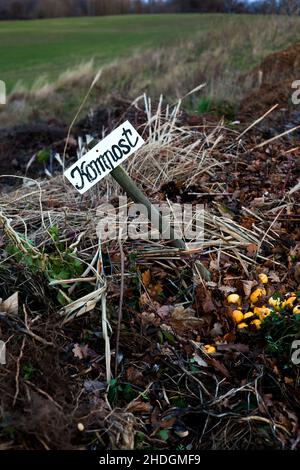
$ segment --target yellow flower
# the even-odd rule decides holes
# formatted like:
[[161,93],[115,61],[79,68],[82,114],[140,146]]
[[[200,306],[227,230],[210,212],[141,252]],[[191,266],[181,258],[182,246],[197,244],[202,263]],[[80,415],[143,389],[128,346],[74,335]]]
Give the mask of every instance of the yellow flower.
[[252,312],[248,312],[244,314],[244,318],[245,320],[254,316],[254,313]]
[[212,354],[216,353],[216,348],[214,346],[210,345],[205,345],[204,347],[204,351],[208,354]]
[[293,304],[297,297],[296,296],[292,296],[290,297],[286,300],[282,302],[282,306],[283,308],[288,307],[292,308],[293,306]]
[[239,310],[234,310],[232,313],[232,317],[235,322],[235,323],[239,323],[243,320],[244,316],[242,312]]
[[250,296],[250,300],[253,304],[257,302],[262,296],[266,295],[266,290],[263,288],[257,288],[256,290],[252,292]]
[[269,304],[275,308],[275,310],[279,309],[281,304],[281,302],[280,298],[278,298],[270,297],[268,301]]
[[227,302],[233,304],[239,304],[240,302],[240,296],[237,294],[230,294],[227,298]]
[[270,316],[271,311],[268,307],[264,306],[260,308],[259,307],[255,307],[254,309],[254,313],[257,315],[262,322],[269,314]]
[[268,282],[268,276],[266,274],[262,273],[260,274],[259,275],[259,279],[262,284],[267,284]]
[[300,305],[298,305],[294,307],[293,312],[295,314],[300,314]]
[[255,319],[250,323],[252,324],[258,329],[262,328],[261,327],[261,320],[257,319]]
[[237,325],[238,330],[239,329],[243,329],[248,328],[248,325],[244,322],[240,323]]

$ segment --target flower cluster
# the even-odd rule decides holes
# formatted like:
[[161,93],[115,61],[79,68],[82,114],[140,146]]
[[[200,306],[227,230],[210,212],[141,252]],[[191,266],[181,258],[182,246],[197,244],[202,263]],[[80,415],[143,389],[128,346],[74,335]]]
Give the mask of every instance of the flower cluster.
[[[270,316],[284,318],[295,318],[294,315],[300,315],[300,293],[291,292],[284,295],[271,293],[268,287],[269,280],[267,274],[261,273],[258,277],[258,284],[255,289],[251,292],[245,303],[241,296],[235,293],[228,295],[227,300],[227,305],[229,317],[233,320],[237,330],[244,331],[259,330],[266,318]],[[215,346],[207,344],[203,349],[206,354],[214,354],[216,350]]]
[[[266,287],[268,283],[268,276],[263,273],[259,275],[259,286],[249,295],[250,304],[246,312],[243,313],[241,297],[237,294],[231,294],[227,297],[227,301],[230,306],[235,308],[231,310],[231,317],[236,324],[238,329],[244,329],[252,326],[257,329],[261,328],[262,323],[270,314],[288,314],[292,313],[296,315],[300,313],[300,309],[299,300],[296,293],[287,293],[284,297],[278,294],[274,294],[268,298]],[[262,303],[261,306],[256,305]]]

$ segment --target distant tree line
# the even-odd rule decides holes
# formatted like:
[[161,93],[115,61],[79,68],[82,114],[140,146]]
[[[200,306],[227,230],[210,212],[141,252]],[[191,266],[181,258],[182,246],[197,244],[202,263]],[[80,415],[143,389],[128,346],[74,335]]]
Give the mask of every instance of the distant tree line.
[[216,12],[239,13],[262,13],[266,14],[271,13],[277,14],[300,15],[300,0],[258,0],[249,2],[248,0],[0,0],[0,19],[28,19],[75,16],[96,16],[133,13],[138,14],[150,13],[185,12]]

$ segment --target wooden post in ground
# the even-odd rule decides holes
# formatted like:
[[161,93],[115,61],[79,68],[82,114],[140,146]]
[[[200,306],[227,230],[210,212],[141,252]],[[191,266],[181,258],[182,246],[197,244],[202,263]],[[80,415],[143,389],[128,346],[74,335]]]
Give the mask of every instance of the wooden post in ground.
[[[122,166],[120,165],[114,169],[111,173],[112,176],[124,190],[129,197],[135,202],[143,205],[147,208],[148,216],[149,220],[156,222],[156,227],[162,235],[165,225],[162,214],[158,210],[143,193],[136,185],[135,183]],[[171,244],[175,247],[181,250],[186,250],[187,248],[185,242],[181,239],[177,238],[173,227],[169,226],[167,230],[171,240]],[[197,259],[196,264],[202,277],[206,281],[210,281],[210,273],[201,262]]]
[[[129,197],[136,203],[144,205],[147,209],[149,221],[153,221],[162,236],[164,234],[165,222],[161,213],[142,192],[121,165],[120,165],[110,172],[111,175],[124,190]],[[181,239],[177,237],[173,227],[171,225],[166,229],[171,240],[171,244],[175,247],[181,250],[186,250],[187,248],[185,242]],[[198,259],[195,263],[203,279],[206,281],[210,281],[210,273]],[[87,147],[92,148],[98,143],[93,140]]]

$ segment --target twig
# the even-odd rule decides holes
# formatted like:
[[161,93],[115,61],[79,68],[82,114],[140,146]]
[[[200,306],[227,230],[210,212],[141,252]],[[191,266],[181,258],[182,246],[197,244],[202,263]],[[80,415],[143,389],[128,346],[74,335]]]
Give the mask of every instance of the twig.
[[16,389],[13,401],[13,407],[15,406],[17,398],[19,394],[19,382],[20,370],[20,366],[21,360],[23,356],[23,353],[26,341],[26,337],[23,337],[22,343],[19,356],[18,357],[17,362],[16,375],[15,377]]
[[260,122],[275,109],[278,107],[278,103],[277,103],[262,116],[256,120],[249,126],[240,134],[236,137],[236,140],[238,140],[244,135],[252,128],[257,124]]
[[63,410],[63,407],[56,402],[49,394],[38,387],[35,384],[28,380],[25,380],[25,383],[31,387],[43,396],[44,396],[50,400],[58,409]]
[[98,245],[98,252],[97,271],[100,276],[101,274],[101,280],[98,281],[97,286],[98,288],[101,282],[105,288],[101,295],[102,325],[102,332],[105,344],[105,353],[106,373],[107,383],[110,383],[111,379],[111,358],[110,339],[108,333],[108,325],[106,303],[106,283],[103,265],[101,246],[101,240],[99,236]]
[[96,280],[96,277],[94,276],[92,277],[86,277],[67,279],[63,280],[63,279],[51,281],[49,284],[49,286],[53,286],[63,284],[70,284],[82,282],[91,282]]
[[120,333],[122,318],[123,299],[124,295],[124,270],[125,258],[121,240],[120,237],[118,241],[120,251],[121,261],[121,277],[120,292],[119,307],[118,320],[116,338],[115,364],[115,377],[117,376],[118,362],[119,345],[120,339]]
[[89,95],[91,91],[99,79],[101,75],[102,71],[100,70],[99,70],[89,88],[85,96],[78,109],[78,110],[69,127],[63,153],[63,170],[65,167],[65,160],[66,152],[71,132],[72,128],[78,117],[83,107],[86,102]]
[[251,151],[255,149],[260,148],[272,142],[273,141],[278,139],[284,136],[289,134],[298,129],[300,129],[300,125],[297,126],[282,133],[274,137],[269,139],[266,141],[262,142],[262,143],[255,146],[251,149]]
[[23,328],[19,328],[18,330],[23,333],[29,335],[27,336],[31,336],[32,338],[46,346],[49,346],[54,347],[54,343],[48,341],[32,332],[31,330]]

